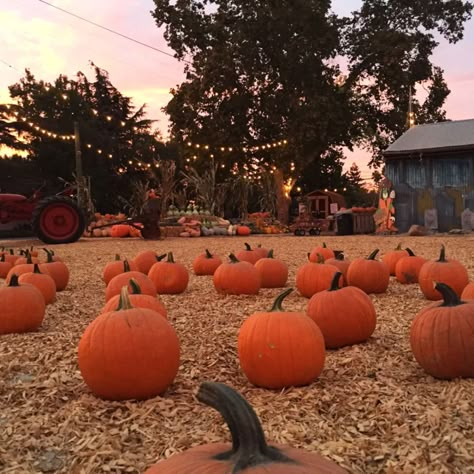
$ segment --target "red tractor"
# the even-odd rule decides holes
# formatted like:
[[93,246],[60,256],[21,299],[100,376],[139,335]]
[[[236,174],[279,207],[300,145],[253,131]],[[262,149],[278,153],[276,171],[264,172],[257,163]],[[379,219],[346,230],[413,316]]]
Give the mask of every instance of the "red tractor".
[[86,219],[83,212],[73,198],[73,188],[67,187],[62,191],[55,195],[44,198],[41,197],[40,189],[36,191],[29,198],[20,194],[12,194],[0,193],[0,234],[5,233],[16,236],[20,231],[32,230],[33,234],[46,244],[52,244],[69,243],[77,241],[83,233],[86,226]]

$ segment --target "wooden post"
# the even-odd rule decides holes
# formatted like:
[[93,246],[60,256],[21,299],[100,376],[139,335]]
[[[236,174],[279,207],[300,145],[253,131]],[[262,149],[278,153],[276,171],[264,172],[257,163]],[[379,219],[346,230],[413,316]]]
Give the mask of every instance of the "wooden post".
[[75,147],[75,165],[76,171],[77,193],[77,199],[79,207],[83,208],[86,203],[84,201],[84,182],[82,164],[82,155],[80,141],[79,122],[75,120],[74,125]]

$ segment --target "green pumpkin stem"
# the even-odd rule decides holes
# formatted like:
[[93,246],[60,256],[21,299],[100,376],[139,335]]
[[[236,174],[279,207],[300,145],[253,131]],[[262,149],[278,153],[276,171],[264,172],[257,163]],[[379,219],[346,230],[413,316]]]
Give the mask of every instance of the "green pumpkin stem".
[[8,286],[11,287],[16,287],[20,286],[19,281],[19,276],[15,273],[11,275]]
[[27,264],[31,264],[33,263],[32,259],[32,255],[27,251],[26,256],[26,262]]
[[447,260],[445,254],[445,248],[444,243],[441,247],[439,259],[438,258],[437,262],[446,263],[447,263]]
[[251,246],[247,243],[244,243],[245,246],[247,251],[251,251],[252,250]]
[[126,258],[123,262],[123,266],[124,272],[130,272],[130,267],[129,262]]
[[166,259],[167,254],[165,253],[166,254],[159,255],[155,255],[157,261],[159,262],[163,260],[165,257]]
[[267,258],[274,258],[274,253],[273,249],[270,249],[268,253]]
[[234,255],[236,254],[230,253],[229,255],[230,263],[237,263],[241,261]]
[[39,274],[43,274],[42,273],[39,268],[39,264],[37,263],[35,263],[33,267],[33,273]]
[[213,258],[213,256],[208,249],[205,249],[206,258],[211,259]]
[[339,284],[340,277],[342,276],[342,273],[338,271],[339,272],[335,272],[333,277],[331,281],[330,288],[329,287],[328,291],[336,291],[340,289]]
[[441,294],[443,298],[443,303],[439,306],[446,307],[453,307],[465,304],[465,302],[461,300],[455,291],[451,287],[444,283],[439,282],[435,282],[435,289]]
[[407,255],[411,257],[416,256],[413,251],[409,248],[407,248],[409,247],[405,248],[405,251],[409,254]]
[[170,263],[175,263],[173,255],[172,251],[171,253],[170,251],[167,255],[168,259],[167,257],[167,262]]
[[284,311],[282,307],[282,303],[285,298],[293,291],[293,288],[289,288],[283,292],[279,295],[278,295],[273,304],[272,308],[269,312],[274,312],[278,311],[279,312]]
[[203,382],[198,390],[197,399],[201,402],[215,409],[221,414],[229,429],[232,440],[232,450],[224,451],[213,456],[217,460],[228,461],[232,460],[233,466],[232,472],[236,473],[249,470],[259,466],[270,466],[274,463],[297,463],[283,454],[279,449],[267,444],[262,426],[253,408],[238,392],[225,384],[214,382]]
[[124,286],[121,288],[119,302],[117,309],[117,311],[124,310],[128,310],[134,308],[132,305],[129,297],[128,286]]
[[379,249],[375,249],[367,258],[367,260],[375,260],[375,258],[379,251]]
[[131,294],[142,294],[141,289],[138,282],[134,279],[133,278],[129,280],[129,282],[131,289],[132,289]]

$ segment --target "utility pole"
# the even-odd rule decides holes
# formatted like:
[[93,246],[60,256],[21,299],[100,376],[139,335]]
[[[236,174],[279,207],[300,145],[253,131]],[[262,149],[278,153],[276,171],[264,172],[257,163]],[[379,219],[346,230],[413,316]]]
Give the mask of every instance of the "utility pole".
[[78,204],[82,209],[87,204],[84,200],[84,182],[82,166],[82,155],[80,141],[79,122],[74,120],[75,151],[75,163],[76,171],[77,193],[77,198]]

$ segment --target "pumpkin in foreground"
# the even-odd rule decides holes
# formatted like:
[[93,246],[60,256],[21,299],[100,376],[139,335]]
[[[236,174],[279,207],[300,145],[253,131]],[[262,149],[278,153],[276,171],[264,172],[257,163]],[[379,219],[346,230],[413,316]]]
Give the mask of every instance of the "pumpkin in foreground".
[[78,350],[79,369],[85,382],[93,393],[103,399],[120,401],[129,399],[144,400],[162,394],[174,380],[178,371],[180,350],[178,338],[174,329],[166,319],[152,309],[132,307],[129,299],[127,287],[122,288],[118,310],[102,314],[89,324],[81,338]]
[[203,403],[215,409],[221,414],[231,433],[232,443],[213,443],[192,448],[158,463],[148,469],[144,474],[181,474],[185,473],[202,474],[215,474],[240,473],[258,474],[262,473],[283,474],[348,474],[345,470],[333,462],[319,455],[304,450],[276,444],[267,444],[262,426],[255,412],[249,403],[235,390],[225,384],[212,382],[205,382],[201,384],[196,398]]
[[435,288],[442,296],[443,301],[430,304],[419,312],[413,321],[410,333],[410,341],[412,350],[416,360],[427,373],[437,378],[444,379],[451,379],[459,377],[474,377],[474,301],[461,301],[453,289],[443,283],[437,283]]
[[277,297],[271,310],[264,312],[256,312],[245,320],[240,329],[238,337],[238,356],[243,371],[251,383],[257,386],[272,389],[280,389],[284,387],[306,385],[314,381],[320,374],[323,368],[325,359],[325,345],[323,336],[319,328],[305,313],[284,311],[281,305],[283,300],[294,289],[290,288],[282,293]]

